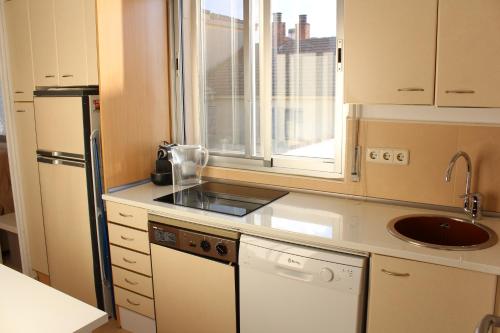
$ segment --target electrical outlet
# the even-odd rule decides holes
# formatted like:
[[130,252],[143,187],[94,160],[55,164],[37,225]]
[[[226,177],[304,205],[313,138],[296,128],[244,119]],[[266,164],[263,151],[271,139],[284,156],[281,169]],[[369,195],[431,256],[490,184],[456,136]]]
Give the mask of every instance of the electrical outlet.
[[392,164],[394,161],[394,153],[392,149],[381,149],[381,155],[380,162],[383,163]]
[[394,151],[393,149],[394,155],[394,164],[404,165],[408,165],[409,163],[409,152],[408,150],[400,149],[395,149]]
[[369,162],[380,162],[381,156],[381,150],[377,148],[368,148],[366,151],[366,160]]

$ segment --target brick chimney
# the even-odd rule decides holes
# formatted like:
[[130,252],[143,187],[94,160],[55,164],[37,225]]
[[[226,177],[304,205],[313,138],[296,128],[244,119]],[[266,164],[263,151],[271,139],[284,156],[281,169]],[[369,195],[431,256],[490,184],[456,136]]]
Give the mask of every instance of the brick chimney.
[[280,12],[276,12],[278,13],[273,13],[272,32],[273,40],[277,43],[277,47],[278,46],[282,44],[286,41],[286,23],[282,21],[282,13]]
[[299,16],[299,24],[296,25],[296,34],[299,40],[303,40],[311,38],[310,37],[310,25],[307,21],[307,15],[303,14]]

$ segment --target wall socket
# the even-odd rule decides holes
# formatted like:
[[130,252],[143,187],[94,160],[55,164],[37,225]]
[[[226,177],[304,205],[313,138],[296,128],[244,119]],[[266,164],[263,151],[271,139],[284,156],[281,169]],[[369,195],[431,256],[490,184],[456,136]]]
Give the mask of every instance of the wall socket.
[[405,149],[393,148],[367,148],[366,153],[366,160],[369,162],[389,164],[404,165],[409,165],[409,150]]

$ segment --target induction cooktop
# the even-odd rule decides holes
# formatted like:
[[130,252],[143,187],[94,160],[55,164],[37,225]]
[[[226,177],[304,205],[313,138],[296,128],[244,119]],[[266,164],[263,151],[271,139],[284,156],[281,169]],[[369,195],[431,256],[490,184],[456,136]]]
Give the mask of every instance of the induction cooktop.
[[156,201],[187,207],[229,215],[242,217],[284,196],[290,192],[252,187],[235,185],[213,182],[208,182],[161,197],[154,199]]

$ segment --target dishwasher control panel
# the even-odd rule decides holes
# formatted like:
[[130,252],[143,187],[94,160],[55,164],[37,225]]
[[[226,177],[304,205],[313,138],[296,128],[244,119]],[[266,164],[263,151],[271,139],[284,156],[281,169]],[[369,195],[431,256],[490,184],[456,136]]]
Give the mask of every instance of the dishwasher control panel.
[[222,237],[201,232],[188,230],[172,226],[149,222],[149,234],[150,242],[159,245],[198,255],[226,262],[237,263],[238,253],[238,244],[237,240]]

